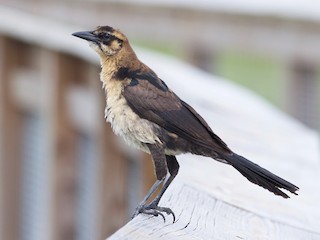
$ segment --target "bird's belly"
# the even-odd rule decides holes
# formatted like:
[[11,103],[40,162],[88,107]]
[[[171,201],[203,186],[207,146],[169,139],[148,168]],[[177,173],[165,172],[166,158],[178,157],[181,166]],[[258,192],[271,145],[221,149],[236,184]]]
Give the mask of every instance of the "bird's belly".
[[115,134],[120,136],[124,139],[126,143],[144,151],[149,153],[149,149],[147,148],[147,144],[162,143],[156,134],[156,125],[152,123],[147,120],[141,118],[135,113],[132,110],[128,105],[124,97],[120,97],[116,99],[107,98],[107,105],[105,110],[105,114],[106,120],[110,123]]

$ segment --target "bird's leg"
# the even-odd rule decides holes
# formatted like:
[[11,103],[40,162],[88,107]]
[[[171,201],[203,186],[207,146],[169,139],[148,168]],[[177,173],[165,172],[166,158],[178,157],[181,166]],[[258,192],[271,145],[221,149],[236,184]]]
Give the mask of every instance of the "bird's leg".
[[152,156],[153,161],[155,169],[155,172],[157,179],[156,183],[152,186],[144,200],[137,208],[134,213],[133,216],[134,217],[140,213],[142,213],[155,216],[162,216],[165,221],[164,214],[163,216],[162,212],[172,213],[172,211],[165,208],[160,208],[158,207],[158,203],[161,197],[161,195],[158,201],[153,203],[154,204],[146,204],[146,202],[159,186],[160,184],[164,182],[164,184],[160,191],[162,193],[162,189],[170,177],[165,181],[165,179],[168,173],[167,161],[164,148],[162,145],[156,144],[148,144],[148,147]]
[[[135,212],[134,216],[138,215],[139,213],[150,214],[148,215],[158,216],[158,215],[162,216],[165,221],[165,216],[161,213],[164,212],[168,214],[172,214],[173,218],[173,222],[175,222],[175,215],[173,211],[169,208],[165,207],[159,207],[158,205],[161,198],[177,174],[179,169],[179,165],[175,157],[173,156],[165,156],[166,158],[166,163],[170,174],[169,178],[167,178],[162,187],[159,193],[151,203],[147,204],[146,203],[146,202],[150,197],[155,190],[160,184],[161,183],[157,184],[159,180],[154,184],[147,195],[142,203],[138,207]],[[161,182],[162,182],[166,179],[164,178],[163,178]]]
[[178,172],[179,168],[179,165],[175,157],[176,156],[166,156],[168,169],[169,169],[170,175],[168,179],[165,182],[159,193],[155,198],[150,204],[153,204],[158,205],[159,202],[164,193],[167,189],[173,180],[176,176]]
[[153,185],[149,190],[149,191],[143,200],[140,204],[141,205],[145,205],[145,203],[149,200],[152,195],[165,180],[165,176],[164,178],[160,180],[156,180],[156,181]]
[[156,181],[150,189],[145,197],[142,201],[137,207],[135,210],[135,211],[132,216],[132,218],[133,218],[139,214],[141,212],[139,212],[142,207],[146,205],[146,203],[150,198],[152,195],[164,181],[165,180],[165,176],[164,178],[160,180],[156,180]]
[[179,169],[179,165],[175,157],[176,156],[166,156],[167,165],[170,173],[170,175],[169,177],[165,182],[159,193],[154,199],[146,208],[155,208],[159,211],[164,212],[168,214],[172,214],[173,218],[173,222],[175,222],[175,215],[173,211],[169,208],[163,207],[159,207],[158,205],[161,198],[177,174]]

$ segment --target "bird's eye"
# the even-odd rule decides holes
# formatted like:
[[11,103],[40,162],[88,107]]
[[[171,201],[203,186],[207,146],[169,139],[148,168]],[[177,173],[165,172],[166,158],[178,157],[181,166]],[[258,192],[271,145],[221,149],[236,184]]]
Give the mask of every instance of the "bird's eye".
[[101,40],[106,41],[110,40],[111,39],[111,35],[108,33],[99,33],[98,36]]

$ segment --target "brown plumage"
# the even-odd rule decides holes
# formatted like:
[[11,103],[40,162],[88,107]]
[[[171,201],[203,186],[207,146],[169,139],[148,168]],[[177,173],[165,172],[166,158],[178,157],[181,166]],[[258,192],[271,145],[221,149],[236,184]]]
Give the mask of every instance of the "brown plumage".
[[[298,187],[279,177],[231,151],[228,147],[212,130],[203,118],[190,106],[169,89],[165,83],[147,66],[138,59],[124,34],[108,26],[103,26],[93,31],[79,32],[72,34],[88,41],[90,46],[99,54],[102,68],[100,78],[106,93],[106,106],[105,115],[108,122],[110,122],[115,134],[122,136],[127,143],[152,155],[157,180],[145,198],[135,211],[134,216],[140,213],[149,214],[156,216],[160,215],[164,218],[163,212],[174,215],[171,209],[158,206],[160,199],[178,172],[179,168],[175,155],[189,152],[193,154],[206,156],[231,165],[250,181],[284,198],[290,197],[279,188],[282,188],[296,194]],[[161,188],[159,193],[148,205],[147,202],[157,188]]]

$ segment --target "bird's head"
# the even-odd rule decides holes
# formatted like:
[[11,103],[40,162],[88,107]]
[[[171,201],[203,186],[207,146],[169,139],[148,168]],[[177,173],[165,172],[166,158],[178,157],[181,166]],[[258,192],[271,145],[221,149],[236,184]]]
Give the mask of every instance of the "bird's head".
[[102,58],[113,56],[117,54],[123,49],[124,45],[128,44],[128,41],[125,35],[120,32],[120,31],[108,26],[101,26],[96,28],[96,29],[92,31],[88,31],[76,32],[71,35],[87,40],[89,43],[90,47],[94,49],[100,56]]

